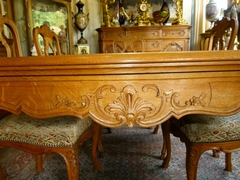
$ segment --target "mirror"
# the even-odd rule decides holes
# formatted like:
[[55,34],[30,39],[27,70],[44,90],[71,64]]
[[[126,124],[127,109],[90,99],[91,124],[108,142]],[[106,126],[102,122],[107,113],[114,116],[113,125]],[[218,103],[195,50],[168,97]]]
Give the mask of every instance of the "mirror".
[[8,12],[9,16],[12,16],[14,21],[17,25],[18,29],[20,33],[21,42],[24,56],[28,56],[32,54],[31,50],[33,46],[33,36],[32,32],[34,27],[40,26],[43,24],[48,24],[53,31],[59,36],[62,54],[73,54],[72,29],[72,21],[71,4],[71,0],[6,0],[11,8],[8,8]]
[[[47,24],[50,28],[54,32],[58,35],[60,43],[61,51],[62,55],[71,53],[70,52],[69,45],[69,35],[67,31],[68,27],[68,21],[67,23],[68,17],[68,11],[66,5],[63,4],[58,2],[54,2],[54,3],[48,0],[41,0],[43,1],[36,0],[32,0],[32,21],[33,23],[32,28],[39,27],[44,24]],[[40,43],[43,50],[44,47],[43,40],[40,40]],[[39,39],[41,39],[40,36]]]

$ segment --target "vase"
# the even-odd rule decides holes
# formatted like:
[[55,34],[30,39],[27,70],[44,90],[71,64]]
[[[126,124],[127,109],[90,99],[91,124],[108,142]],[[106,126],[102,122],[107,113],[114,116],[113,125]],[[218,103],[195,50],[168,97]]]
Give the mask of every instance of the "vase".
[[220,5],[219,5],[217,0],[210,0],[208,4],[206,6],[206,20],[211,22],[210,29],[209,27],[208,31],[211,30],[214,24],[214,22],[220,18],[221,10]]
[[87,44],[87,40],[83,37],[83,32],[87,26],[89,21],[89,14],[85,14],[83,11],[84,4],[79,0],[79,1],[76,5],[78,9],[78,13],[74,16],[75,22],[76,23],[74,23],[77,28],[81,33],[81,36],[79,40],[78,39],[78,44]]
[[160,10],[158,11],[153,12],[153,17],[155,21],[156,22],[162,25],[163,25],[168,22],[169,16],[170,18],[170,13],[168,4],[167,4],[166,0],[164,0]]

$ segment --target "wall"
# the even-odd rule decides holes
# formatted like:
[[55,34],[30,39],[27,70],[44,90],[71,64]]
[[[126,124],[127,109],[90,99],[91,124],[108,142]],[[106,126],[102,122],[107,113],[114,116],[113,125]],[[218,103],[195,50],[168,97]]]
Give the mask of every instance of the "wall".
[[[87,27],[84,31],[83,33],[84,38],[86,38],[90,47],[90,53],[98,53],[98,35],[96,31],[96,29],[100,27],[101,22],[100,17],[100,4],[98,0],[83,0],[81,1],[85,4],[83,10],[84,13],[87,14],[89,13],[89,19],[90,19],[89,23]],[[192,13],[193,1],[201,1],[199,0],[184,0],[183,3],[183,17],[188,23],[190,26],[192,23]],[[80,37],[80,32],[73,26],[73,41],[75,45],[77,41]],[[77,0],[72,0],[72,10],[75,15],[77,12],[77,8],[76,3],[79,1]],[[160,5],[159,8],[160,10]]]

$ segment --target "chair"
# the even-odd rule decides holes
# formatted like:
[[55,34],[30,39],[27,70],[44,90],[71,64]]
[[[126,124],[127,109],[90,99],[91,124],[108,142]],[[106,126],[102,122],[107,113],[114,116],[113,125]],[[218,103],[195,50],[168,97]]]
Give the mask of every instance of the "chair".
[[[210,34],[208,49],[209,51],[214,50],[232,50],[234,49],[234,45],[235,39],[237,35],[238,31],[238,22],[236,19],[224,18],[221,20],[216,21],[213,28],[211,29]],[[227,37],[230,32],[231,34],[229,39],[230,40],[226,41],[228,39]]]
[[[181,141],[185,143],[186,147],[186,164],[187,180],[195,180],[197,176],[198,161],[202,153],[208,150],[213,150],[213,157],[219,157],[218,152],[220,151],[225,152],[225,166],[227,171],[232,171],[231,158],[231,153],[239,150],[240,146],[240,113],[236,114],[237,115],[223,117],[221,116],[199,115],[200,114],[189,115],[185,116],[178,120],[173,117],[169,120],[163,123],[162,126],[163,137],[164,139],[161,158],[164,160],[163,167],[167,168],[170,160],[171,152],[170,133],[172,133],[175,137],[179,137]],[[208,47],[209,51],[218,49],[223,50],[227,48],[227,50],[233,50],[234,46],[234,41],[238,31],[238,20],[234,19],[224,18],[216,22],[214,27],[210,32],[210,37]],[[225,37],[227,31],[229,31],[229,27],[231,30],[231,35],[228,44],[224,43],[223,37]]]
[[[49,53],[49,47],[52,52],[53,55],[61,55],[61,50],[58,35],[53,32],[48,26],[49,25],[44,24],[39,28],[40,27],[35,27],[33,30],[33,36],[34,44],[35,44],[38,55],[41,56],[45,55],[47,56],[51,55]],[[42,51],[39,41],[39,35],[41,35],[43,39],[44,44],[44,48],[43,53]]]
[[[47,24],[44,24],[40,27],[35,27],[33,30],[33,36],[34,44],[35,44],[38,55],[43,56],[43,55],[47,56],[51,55],[49,52],[49,48],[51,49],[52,53],[52,55],[61,55],[61,51],[59,39],[58,35],[53,32]],[[97,154],[96,150],[98,149],[100,156],[102,156],[103,150],[101,138],[101,126],[98,124],[94,123],[93,143],[92,148],[92,156],[94,164],[95,170],[97,170],[101,169],[101,167],[97,159]],[[39,40],[39,34],[43,39],[44,46],[43,51],[42,51]]]
[[[65,116],[42,119],[38,119],[30,117],[23,113],[18,115],[10,114],[0,120],[0,146],[4,146],[16,148],[35,155],[37,160],[36,167],[37,172],[42,172],[42,154],[47,153],[56,153],[62,156],[65,160],[68,173],[68,179],[78,179],[79,169],[78,147],[87,139],[93,137],[93,143],[92,155],[95,169],[99,169],[100,165],[96,156],[96,148],[100,140],[98,140],[98,136],[94,137],[94,129],[98,129],[98,125],[89,118],[82,120],[72,116]],[[16,56],[22,56],[19,35],[16,26],[13,21],[6,17],[0,16],[0,27],[6,26],[8,27],[15,45]],[[0,41],[4,47],[6,47],[7,58],[12,56],[11,50],[12,50],[6,42],[2,27],[1,29]],[[4,176],[2,169],[0,169],[0,176],[2,180]]]
[[[232,42],[230,43],[228,43],[228,42],[230,37],[232,37],[230,40],[233,41],[235,41],[235,39],[238,39],[239,33],[238,34],[239,31],[238,28],[235,28],[236,24],[234,20],[235,19],[237,19],[237,14],[235,6],[232,6],[225,10],[224,9],[224,14],[225,18],[224,18],[220,21],[218,20],[215,24],[215,25],[211,31],[207,30],[206,32],[201,34],[200,45],[200,50],[222,50],[233,49],[236,44]],[[236,31],[238,31],[236,36],[237,37],[229,36],[229,34],[232,29]],[[213,45],[212,46],[208,46],[209,43]],[[229,47],[228,47],[228,44],[230,45],[234,47]],[[226,22],[229,21],[230,19],[230,22]],[[231,30],[228,29],[231,28]],[[227,29],[227,33],[226,31]],[[211,43],[210,41],[211,39]]]
[[212,150],[221,151],[225,153],[225,171],[232,171],[231,153],[235,151],[239,151],[240,147],[240,113],[232,116],[216,116],[193,114],[195,115],[188,115],[179,120],[181,121],[185,120],[185,124],[179,127],[175,125],[176,121],[180,121],[173,118],[169,121],[171,129],[171,133],[175,136],[180,138],[181,141],[185,143],[186,147],[186,166],[187,176],[188,180],[195,180],[197,177],[197,172],[198,162],[200,157],[202,153],[208,150]]

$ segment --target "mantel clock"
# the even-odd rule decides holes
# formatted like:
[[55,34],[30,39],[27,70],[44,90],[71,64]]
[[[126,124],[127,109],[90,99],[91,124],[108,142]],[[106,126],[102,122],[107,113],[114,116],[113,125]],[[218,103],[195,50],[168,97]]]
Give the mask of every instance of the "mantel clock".
[[135,21],[135,24],[139,26],[150,26],[151,24],[149,13],[150,9],[150,4],[146,1],[148,0],[141,0],[138,4],[137,8],[138,12],[139,15],[137,17]]

